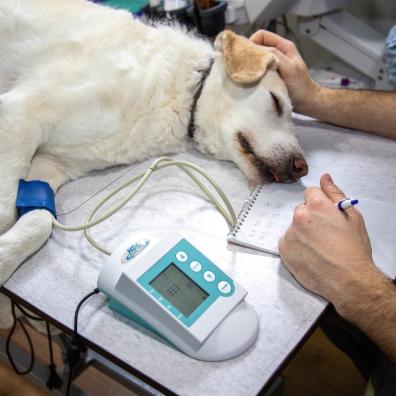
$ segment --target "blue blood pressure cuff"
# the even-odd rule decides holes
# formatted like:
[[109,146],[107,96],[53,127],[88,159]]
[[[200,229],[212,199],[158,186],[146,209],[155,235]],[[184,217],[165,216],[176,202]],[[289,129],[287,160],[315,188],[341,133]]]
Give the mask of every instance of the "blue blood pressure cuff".
[[26,181],[20,178],[17,195],[16,204],[19,217],[20,217],[32,210],[39,209],[45,209],[51,212],[56,219],[56,211],[55,204],[54,193],[52,189],[48,183],[43,181],[38,180]]

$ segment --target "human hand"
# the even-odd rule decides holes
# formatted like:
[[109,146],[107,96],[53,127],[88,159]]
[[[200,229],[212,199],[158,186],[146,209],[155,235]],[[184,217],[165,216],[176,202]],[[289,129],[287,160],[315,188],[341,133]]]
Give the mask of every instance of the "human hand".
[[314,101],[321,87],[311,78],[306,65],[293,42],[271,32],[263,30],[259,30],[250,37],[250,40],[259,45],[265,46],[267,50],[276,55],[279,61],[278,68],[279,72],[287,87],[293,106],[296,111],[304,113],[306,108]]
[[375,287],[377,281],[381,282],[385,277],[373,264],[371,246],[362,216],[354,207],[341,212],[334,204],[345,197],[344,193],[333,183],[331,177],[326,174],[321,177],[320,188],[309,188],[305,190],[304,195],[305,203],[297,206],[294,213],[293,222],[279,243],[279,251],[285,266],[303,286],[333,303],[339,314],[350,320],[355,321],[356,309],[365,299],[361,296],[371,287]]

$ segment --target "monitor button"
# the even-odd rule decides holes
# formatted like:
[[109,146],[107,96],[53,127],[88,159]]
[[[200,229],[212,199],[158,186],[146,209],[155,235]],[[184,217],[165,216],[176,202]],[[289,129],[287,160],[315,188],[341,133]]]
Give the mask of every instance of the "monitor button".
[[227,294],[231,292],[231,285],[226,281],[221,281],[218,283],[218,287],[219,291],[225,294]]
[[215,279],[215,274],[211,271],[206,271],[203,276],[204,276],[204,279],[208,282],[213,282]]
[[195,272],[200,272],[202,269],[202,264],[197,261],[192,261],[190,264],[190,269]]
[[186,252],[182,251],[178,251],[176,254],[176,259],[181,262],[183,263],[187,261],[188,260],[188,256]]

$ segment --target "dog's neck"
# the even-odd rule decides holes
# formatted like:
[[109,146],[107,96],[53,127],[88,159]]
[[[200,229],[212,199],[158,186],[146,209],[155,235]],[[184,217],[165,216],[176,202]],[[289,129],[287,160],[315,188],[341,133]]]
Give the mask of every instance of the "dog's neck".
[[201,78],[198,85],[194,95],[191,107],[190,114],[190,120],[188,126],[188,136],[193,139],[196,126],[195,125],[195,116],[197,105],[206,81],[212,69],[214,63],[214,59],[212,57],[210,60],[209,66],[205,69],[199,71],[201,74]]

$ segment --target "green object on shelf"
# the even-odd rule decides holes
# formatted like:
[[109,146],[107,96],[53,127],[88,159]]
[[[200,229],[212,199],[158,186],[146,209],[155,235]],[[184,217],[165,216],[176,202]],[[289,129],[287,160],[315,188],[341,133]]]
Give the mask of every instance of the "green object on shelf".
[[102,2],[104,3],[103,4],[119,9],[125,9],[133,13],[138,13],[144,6],[148,5],[149,1],[150,0],[106,0]]

